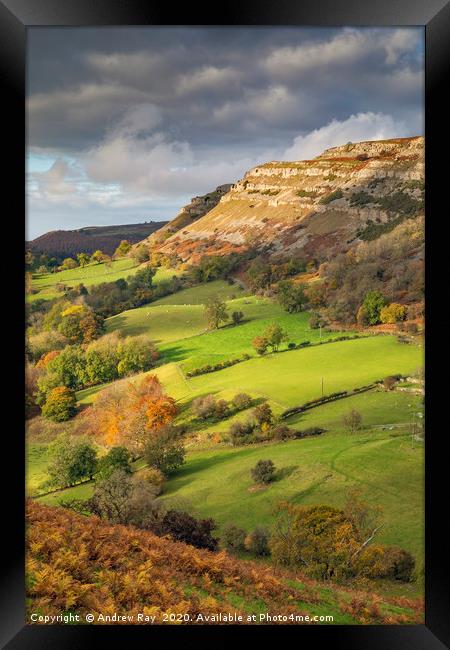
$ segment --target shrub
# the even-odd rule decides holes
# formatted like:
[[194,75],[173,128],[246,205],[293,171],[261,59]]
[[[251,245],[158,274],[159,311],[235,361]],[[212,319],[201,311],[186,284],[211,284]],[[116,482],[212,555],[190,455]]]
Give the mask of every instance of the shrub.
[[194,413],[198,418],[202,419],[206,419],[213,416],[216,410],[216,400],[212,393],[203,397],[199,397],[193,400],[192,405],[192,409]]
[[68,420],[76,414],[76,397],[74,391],[64,386],[59,386],[52,389],[47,396],[46,401],[42,409],[42,415],[47,418],[55,422],[62,422]]
[[410,334],[414,334],[418,332],[418,327],[416,323],[414,322],[407,322],[405,325],[405,331]]
[[261,355],[265,354],[269,345],[269,343],[268,339],[264,336],[258,336],[253,339],[252,344],[252,345],[257,353],[257,354]]
[[252,400],[250,396],[248,394],[244,393],[237,393],[232,399],[232,403],[234,407],[238,410],[243,410],[248,408],[251,406]]
[[266,556],[270,555],[269,542],[269,532],[265,527],[258,526],[250,533],[249,533],[245,539],[245,545],[246,549],[258,556]]
[[240,551],[245,549],[246,531],[232,523],[229,523],[224,526],[222,534],[222,541],[226,549],[230,551]]
[[159,470],[153,467],[147,467],[142,470],[139,474],[142,479],[153,487],[155,491],[155,496],[159,496],[163,491],[164,485],[166,480],[164,474]]
[[395,303],[391,303],[391,304],[382,308],[380,312],[380,319],[381,323],[388,324],[394,324],[398,322],[404,321],[406,317],[407,309],[405,305]]
[[341,198],[344,196],[342,190],[338,188],[334,191],[320,198],[319,201],[320,204],[328,204],[333,201]]
[[342,419],[344,427],[350,432],[353,433],[360,429],[362,425],[362,416],[357,410],[353,409],[345,414]]
[[255,425],[249,420],[245,422],[238,421],[232,423],[229,430],[229,434],[233,445],[241,444],[247,442],[249,437],[253,432]]
[[410,553],[396,546],[387,546],[379,544],[375,544],[365,548],[357,557],[354,564],[356,572],[360,575],[370,578],[388,578],[404,582],[408,582],[412,579],[415,567],[415,559]]
[[212,532],[216,527],[216,522],[212,519],[205,519],[197,520],[187,512],[174,510],[169,510],[164,516],[161,522],[156,525],[153,529],[156,534],[161,535],[169,535],[173,540],[183,542],[197,548],[203,548],[213,551],[217,550],[218,544],[218,540],[212,536]]
[[288,345],[288,349],[295,349],[297,347],[296,343],[292,342],[289,342]]
[[260,483],[267,484],[274,480],[275,472],[275,466],[272,460],[260,460],[251,470],[251,475],[255,483]]
[[279,424],[271,430],[271,436],[277,440],[284,440],[289,439],[295,437],[294,431],[287,426]]
[[259,425],[261,425],[264,423],[271,424],[273,420],[273,414],[271,408],[267,402],[263,402],[263,403],[257,406],[252,412],[253,417],[254,417]]
[[398,380],[397,377],[393,376],[388,376],[383,379],[383,385],[385,389],[389,391],[393,389]]

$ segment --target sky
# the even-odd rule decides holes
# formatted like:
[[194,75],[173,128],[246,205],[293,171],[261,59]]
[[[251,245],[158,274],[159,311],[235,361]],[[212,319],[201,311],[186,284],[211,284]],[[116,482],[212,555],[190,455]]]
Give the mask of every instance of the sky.
[[193,197],[213,190],[218,185],[237,181],[250,167],[273,160],[300,160],[315,157],[328,147],[362,140],[423,135],[424,40],[422,28],[185,28],[93,28],[30,28],[27,58],[27,240],[53,230],[170,219]]

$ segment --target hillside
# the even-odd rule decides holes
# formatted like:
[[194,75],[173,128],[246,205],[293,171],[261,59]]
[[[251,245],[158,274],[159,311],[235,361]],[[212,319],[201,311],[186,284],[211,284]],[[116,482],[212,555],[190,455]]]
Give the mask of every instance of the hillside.
[[[85,517],[57,508],[51,508],[29,501],[27,509],[28,534],[27,539],[28,608],[30,613],[44,611],[48,617],[67,612],[80,616],[80,622],[85,623],[84,617],[88,612],[94,615],[94,625],[111,622],[100,617],[116,615],[112,622],[133,623],[183,623],[187,624],[236,623],[250,624],[279,623],[326,623],[330,624],[381,623],[422,623],[422,601],[416,600],[386,598],[363,592],[317,583],[298,573],[287,573],[259,563],[236,559],[223,552],[215,553],[157,537],[150,532],[104,523],[96,517]],[[268,615],[280,617],[274,620],[266,619]]]
[[213,191],[204,195],[192,198],[191,202],[182,208],[175,218],[168,222],[155,233],[149,236],[144,243],[148,243],[152,246],[158,246],[164,243],[168,239],[183,229],[191,225],[206,214],[215,207],[224,195],[229,191],[232,186],[231,184],[224,184],[219,186]]
[[35,254],[46,254],[52,257],[62,257],[73,256],[80,252],[91,253],[98,249],[109,255],[113,254],[121,240],[125,239],[133,243],[138,242],[165,225],[167,221],[151,221],[147,223],[104,226],[95,226],[82,228],[75,230],[60,230],[48,232],[27,243],[26,247]]
[[218,255],[244,251],[250,248],[269,249],[274,254],[300,254],[307,259],[327,260],[365,239],[372,239],[406,219],[423,214],[424,142],[423,136],[389,140],[352,143],[328,149],[315,159],[293,162],[268,162],[250,170],[221,197],[217,205],[192,223],[183,222],[181,227],[176,224],[177,219],[166,226],[165,234],[171,232],[173,222],[176,231],[162,243],[153,236],[151,243],[156,250],[167,256],[176,256],[184,262],[196,263],[202,255]]

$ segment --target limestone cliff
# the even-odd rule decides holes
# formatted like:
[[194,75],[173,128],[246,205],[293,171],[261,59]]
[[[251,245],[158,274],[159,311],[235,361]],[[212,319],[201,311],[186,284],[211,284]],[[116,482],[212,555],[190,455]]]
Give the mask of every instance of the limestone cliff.
[[[314,159],[292,162],[267,162],[248,171],[245,176],[220,196],[215,192],[216,204],[210,208],[204,197],[196,199],[171,222],[149,238],[161,253],[178,256],[182,261],[194,263],[204,254],[226,254],[232,251],[243,251],[251,246],[268,247],[274,255],[301,252],[305,256],[323,260],[354,245],[370,231],[372,239],[385,225],[423,214],[424,142],[423,136],[388,140],[351,143],[328,149]],[[193,219],[189,215],[189,209],[193,210]]]

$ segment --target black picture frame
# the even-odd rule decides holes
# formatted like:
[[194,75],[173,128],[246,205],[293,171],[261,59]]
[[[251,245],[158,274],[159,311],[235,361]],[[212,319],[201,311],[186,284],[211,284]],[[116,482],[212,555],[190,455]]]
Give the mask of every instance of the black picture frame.
[[[446,270],[444,249],[439,254],[439,244],[450,240],[445,232],[448,223],[447,132],[448,111],[445,96],[448,65],[448,39],[450,32],[450,6],[443,0],[381,0],[376,3],[353,0],[320,0],[304,3],[287,0],[259,0],[223,3],[215,9],[187,3],[176,9],[168,3],[145,0],[0,0],[0,77],[3,86],[4,136],[9,135],[11,145],[3,151],[7,161],[4,189],[4,231],[7,235],[8,273],[10,284],[7,288],[8,302],[5,306],[8,347],[13,354],[12,364],[4,363],[4,372],[8,374],[8,388],[3,406],[13,417],[10,425],[3,427],[3,465],[12,468],[3,492],[3,578],[0,591],[1,645],[11,649],[91,648],[103,643],[126,643],[130,648],[141,638],[147,642],[163,642],[166,648],[176,643],[188,648],[199,643],[226,647],[236,635],[244,642],[264,645],[269,639],[267,626],[220,627],[62,626],[25,625],[24,542],[24,497],[23,374],[22,370],[23,330],[19,322],[23,312],[23,258],[25,198],[25,130],[26,36],[28,27],[43,26],[190,25],[387,26],[422,25],[425,30],[426,56],[425,140],[426,144],[426,385],[427,434],[426,457],[426,573],[425,626],[287,626],[274,629],[278,641],[291,633],[300,645],[320,642],[347,649],[432,650],[448,647],[449,638],[447,583],[444,562],[448,557],[447,538],[442,529],[446,522],[446,508],[442,506],[441,495],[445,495],[447,460],[443,445],[447,435],[444,349],[440,345],[447,337],[449,321],[442,312],[446,296],[435,289]],[[11,311],[10,301],[17,299],[17,310]]]

